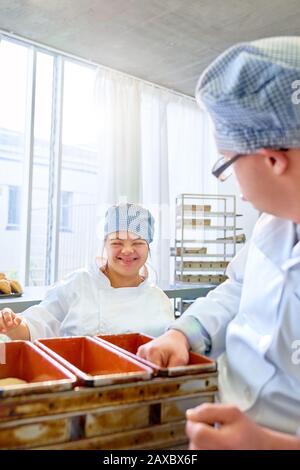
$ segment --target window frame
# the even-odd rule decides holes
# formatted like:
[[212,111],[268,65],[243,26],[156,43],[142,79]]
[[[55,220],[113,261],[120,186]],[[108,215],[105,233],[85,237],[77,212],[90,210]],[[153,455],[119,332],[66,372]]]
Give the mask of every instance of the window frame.
[[[72,207],[72,204],[74,193],[70,191],[61,191],[60,215],[60,232],[69,232],[69,233],[73,232],[72,225],[72,215],[70,207]],[[66,218],[67,220],[65,224],[64,217],[66,213]],[[65,197],[68,199],[65,203],[64,198]],[[71,201],[71,206],[70,204]]]
[[24,168],[24,183],[22,187],[22,201],[20,205],[20,226],[23,248],[19,279],[23,285],[28,286],[30,279],[30,262],[32,211],[32,189],[34,162],[34,132],[35,110],[37,53],[49,54],[53,59],[53,75],[52,98],[51,127],[50,144],[48,206],[46,260],[45,276],[44,285],[50,285],[57,281],[59,262],[59,242],[61,207],[61,185],[62,163],[62,132],[63,110],[64,70],[65,61],[71,61],[84,66],[96,69],[96,64],[83,60],[48,47],[39,45],[31,41],[23,40],[5,32],[0,31],[0,45],[2,40],[14,43],[27,48],[29,53],[27,81],[27,101],[26,116],[27,114],[25,133]]
[[[19,230],[20,228],[20,218],[21,214],[20,207],[20,186],[10,185],[8,187],[8,204],[7,221],[6,230]],[[14,221],[10,220],[11,209],[11,205],[12,193],[15,200],[16,201],[14,201],[17,205],[13,219],[17,219]]]

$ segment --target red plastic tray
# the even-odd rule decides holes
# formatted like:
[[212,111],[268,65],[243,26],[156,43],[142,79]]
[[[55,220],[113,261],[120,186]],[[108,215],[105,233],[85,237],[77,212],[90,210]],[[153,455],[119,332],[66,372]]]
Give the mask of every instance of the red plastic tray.
[[153,374],[152,369],[141,363],[137,360],[126,355],[123,351],[119,351],[112,347],[109,343],[103,344],[91,337],[65,337],[63,338],[41,339],[36,341],[37,345],[77,376],[78,380],[78,384],[90,386],[106,385],[150,379]]
[[52,391],[59,391],[71,389],[76,382],[76,377],[35,345],[27,341],[14,341],[0,344],[1,350],[1,359],[0,368],[0,378],[18,378],[26,381],[26,384],[12,385],[0,387],[0,396],[10,396],[27,394],[32,393],[42,393]]
[[136,355],[139,347],[153,340],[154,338],[150,336],[137,333],[127,333],[129,334],[111,335],[101,335],[94,337],[104,344],[110,344],[118,350],[125,352],[131,357],[139,361],[145,365],[152,368],[156,375],[167,376],[174,376],[194,374],[197,373],[212,372],[217,370],[217,366],[215,361],[203,355],[191,352],[189,356],[189,363],[184,366],[180,366],[164,368],[159,366]]

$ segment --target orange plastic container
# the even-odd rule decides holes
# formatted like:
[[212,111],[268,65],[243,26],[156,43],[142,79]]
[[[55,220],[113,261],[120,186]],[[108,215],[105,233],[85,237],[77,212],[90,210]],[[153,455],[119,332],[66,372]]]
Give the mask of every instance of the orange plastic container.
[[107,385],[119,383],[150,379],[153,374],[152,369],[133,358],[129,357],[122,351],[117,350],[108,343],[104,344],[91,337],[66,337],[62,338],[41,339],[36,341],[37,345],[76,375],[78,379],[78,384],[89,386]]
[[127,333],[129,334],[111,335],[100,335],[95,338],[104,344],[111,344],[116,350],[125,352],[128,356],[137,360],[149,367],[151,367],[156,375],[167,376],[171,376],[186,375],[205,372],[212,372],[217,370],[216,362],[207,357],[196,353],[190,352],[188,365],[164,368],[159,366],[136,355],[139,347],[153,340],[154,338],[150,336],[137,333]]
[[76,377],[61,365],[55,361],[33,344],[27,341],[12,341],[1,345],[1,348],[5,348],[2,360],[0,364],[0,379],[9,378],[17,378],[26,381],[26,384],[10,385],[0,387],[0,397],[9,396],[22,395],[32,393],[42,393],[52,391],[59,391],[71,389],[76,382]]

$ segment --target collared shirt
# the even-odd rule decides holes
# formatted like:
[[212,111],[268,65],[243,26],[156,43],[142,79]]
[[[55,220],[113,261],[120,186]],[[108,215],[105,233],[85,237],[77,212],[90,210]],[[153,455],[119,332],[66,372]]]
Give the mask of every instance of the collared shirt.
[[229,279],[208,294],[206,298],[198,299],[175,324],[175,328],[183,332],[187,337],[193,350],[204,352],[207,348],[207,341],[210,340],[211,356],[219,357],[219,381],[221,402],[234,403],[262,425],[285,432],[296,433],[300,425],[300,365],[297,361],[297,342],[300,338],[300,241],[295,240],[296,231],[299,239],[300,227],[286,220],[264,214],[257,223],[252,238],[229,265],[227,272]]

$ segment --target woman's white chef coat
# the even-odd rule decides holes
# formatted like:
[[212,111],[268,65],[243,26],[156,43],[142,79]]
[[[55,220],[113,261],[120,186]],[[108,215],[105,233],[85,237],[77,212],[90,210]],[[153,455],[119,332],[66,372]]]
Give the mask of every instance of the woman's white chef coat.
[[201,334],[200,321],[211,341],[211,355],[216,357],[223,353],[220,359],[219,380],[221,401],[236,404],[260,424],[286,432],[294,433],[300,430],[300,241],[299,227],[289,221],[264,214],[257,223],[251,240],[239,253],[231,263],[228,269],[229,279],[209,294],[206,298],[198,299],[178,321],[178,328],[186,334],[194,349],[203,350],[204,338]]
[[74,272],[65,279],[52,287],[48,292],[45,299],[38,305],[29,308],[21,314],[26,319],[31,335],[31,340],[48,337],[105,334],[115,334],[129,332],[138,332],[155,336],[161,335],[174,318],[172,304],[164,292],[147,279],[137,287],[119,288],[114,288],[95,262],[90,269],[81,269]]

